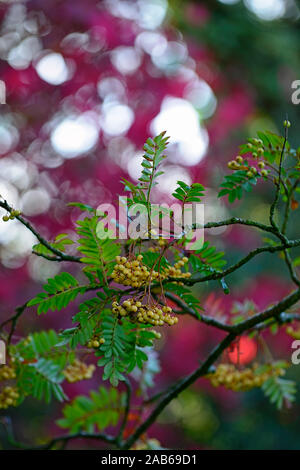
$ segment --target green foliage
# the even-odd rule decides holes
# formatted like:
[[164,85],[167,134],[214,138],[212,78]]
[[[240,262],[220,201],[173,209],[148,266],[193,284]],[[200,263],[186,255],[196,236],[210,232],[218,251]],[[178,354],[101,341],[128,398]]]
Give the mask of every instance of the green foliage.
[[224,258],[224,252],[218,252],[216,247],[212,246],[209,241],[205,241],[201,249],[195,251],[195,254],[193,254],[188,258],[191,264],[194,272],[199,273],[203,273],[204,276],[212,272],[221,271],[226,264],[226,260]]
[[[55,364],[54,361],[40,358],[37,362],[28,367],[28,374],[27,378],[32,382],[32,392],[33,397],[40,400],[44,399],[49,404],[53,395],[58,401],[63,401],[67,398],[62,389],[59,383],[63,382],[64,378],[62,373],[62,369],[60,364]],[[25,373],[26,376],[26,370]]]
[[153,347],[153,342],[156,337],[153,332],[146,329],[141,326],[137,326],[134,328],[132,328],[132,324],[123,320],[123,324],[126,332],[127,332],[127,344],[126,353],[127,359],[126,372],[129,373],[136,367],[143,369],[144,365],[148,360],[148,356],[146,352],[149,348]]
[[60,344],[68,344],[73,350],[79,345],[85,346],[92,337],[95,331],[96,324],[99,320],[99,310],[101,303],[98,298],[94,298],[80,304],[80,312],[75,315],[72,319],[73,323],[79,323],[76,327],[66,329],[60,334],[61,342]]
[[119,380],[124,380],[124,376],[123,373],[126,367],[126,351],[127,341],[124,330],[120,324],[117,316],[113,317],[108,310],[102,322],[102,336],[105,340],[105,343],[101,345],[100,349],[97,355],[103,355],[101,359],[97,362],[99,366],[104,366],[103,376],[103,380],[109,379],[111,384],[114,386],[118,385]]
[[32,334],[27,340],[23,340],[16,344],[12,349],[14,356],[17,360],[17,383],[24,396],[31,395],[40,400],[44,400],[49,404],[53,395],[57,400],[62,401],[67,398],[60,384],[64,379],[62,372],[68,361],[72,360],[73,356],[69,354],[65,348],[58,348],[59,337],[53,329],[48,331],[43,331]]
[[269,398],[270,402],[276,406],[279,410],[283,407],[284,401],[291,402],[295,401],[296,386],[294,381],[288,380],[278,377],[271,377],[262,385],[262,389],[265,395]]
[[63,417],[56,422],[62,428],[68,428],[72,434],[81,431],[94,432],[96,426],[100,432],[101,431],[109,426],[116,426],[120,415],[124,407],[124,395],[120,393],[114,388],[107,389],[101,386],[98,391],[90,391],[90,397],[83,396],[79,396],[74,399],[71,404],[66,405],[63,409]]
[[101,357],[98,362],[99,366],[104,367],[103,372],[103,380],[109,380],[113,386],[117,386],[119,381],[123,381],[125,378],[124,374],[127,374],[136,367],[143,368],[143,362],[148,360],[147,354],[142,349],[153,345],[153,341],[156,337],[152,331],[147,330],[151,325],[142,325],[133,323],[124,318],[120,321],[117,316],[112,316],[110,309],[103,312],[103,318],[101,322],[101,336],[105,341],[96,352],[96,355]]
[[57,334],[54,330],[49,330],[47,331],[36,332],[32,334],[26,339],[21,341],[12,347],[15,355],[18,354],[23,357],[27,359],[34,358],[38,356],[46,353],[52,350],[57,344],[59,340],[59,336]]
[[186,303],[188,307],[189,307],[201,318],[199,314],[198,310],[203,310],[203,309],[198,298],[194,296],[190,289],[185,286],[180,285],[173,283],[168,282],[164,286],[167,292],[168,291],[172,292],[175,294]]
[[233,174],[227,175],[224,178],[225,181],[219,186],[222,188],[217,197],[222,197],[228,194],[228,200],[231,204],[237,199],[241,199],[243,195],[243,191],[250,192],[257,182],[257,177],[255,176],[248,178],[246,170],[236,170]]
[[182,181],[177,181],[178,186],[175,191],[172,195],[177,199],[183,202],[184,203],[197,202],[201,202],[201,198],[205,195],[204,194],[205,189],[202,184],[198,183],[194,183],[190,185],[190,186],[185,183]]
[[80,260],[84,263],[87,264],[86,271],[101,272],[105,277],[107,269],[105,264],[113,261],[120,252],[120,247],[117,243],[113,243],[109,238],[100,239],[97,233],[100,229],[103,234],[103,223],[99,219],[97,215],[92,217],[87,217],[82,220],[77,221],[77,226],[76,230],[80,238],[77,241],[79,245],[77,249],[85,256]]
[[[224,293],[229,292],[225,277],[226,273],[235,271],[235,266],[226,271],[224,253],[219,251],[206,240],[201,248],[193,251],[182,263],[175,264],[186,256],[186,237],[167,243],[159,243],[164,256],[158,251],[159,245],[152,252],[142,240],[125,242],[123,252],[130,261],[140,251],[143,259],[142,264],[157,271],[170,267],[169,254],[175,265],[193,273],[178,279],[172,277],[153,280],[152,286],[148,281],[139,288],[138,276],[144,276],[145,268],[139,266],[139,261],[131,264],[122,259],[118,260],[118,267],[128,275],[128,288],[115,289],[110,275],[116,263],[115,258],[121,254],[121,246],[113,238],[113,233],[105,228],[104,222],[105,214],[100,214],[90,206],[82,203],[72,203],[69,205],[89,214],[76,223],[77,249],[82,255],[81,261],[82,273],[88,280],[87,285],[81,285],[75,277],[67,272],[62,272],[51,279],[44,285],[44,291],[33,298],[27,305],[36,306],[38,314],[61,310],[76,300],[78,296],[93,291],[93,297],[85,296],[80,304],[76,304],[72,316],[72,324],[59,334],[52,330],[33,333],[30,337],[15,344],[13,339],[9,347],[9,353],[15,361],[17,389],[22,399],[29,395],[49,403],[52,397],[62,402],[67,399],[62,387],[64,369],[74,361],[76,352],[95,355],[104,380],[109,380],[114,388],[130,374],[138,381],[138,391],[142,394],[153,385],[153,377],[160,369],[154,349],[154,341],[160,337],[151,324],[142,323],[136,319],[132,305],[125,310],[115,308],[114,300],[120,304],[123,297],[131,297],[150,307],[157,301],[165,305],[165,296],[176,302],[179,308],[184,304],[182,311],[201,320],[201,304],[193,288],[187,285],[210,278],[219,280]],[[100,387],[99,391],[91,391],[89,397],[79,396],[64,408],[63,416],[57,424],[73,432],[84,431],[93,432],[96,426],[100,430],[116,425],[125,406],[124,397],[115,388],[107,389]],[[264,160],[259,169],[271,163],[275,173],[273,177],[277,189],[279,173],[282,179],[280,187],[283,202],[290,205],[293,192],[297,194],[297,181],[293,183],[290,179],[300,177],[295,166],[292,173],[283,167],[278,172],[278,165],[284,142],[282,137],[267,132],[258,134],[259,139],[249,139],[248,143],[240,147],[241,156],[251,152],[253,158]],[[148,139],[144,147],[142,175],[137,185],[124,179],[125,190],[130,191],[129,206],[133,203],[142,203],[150,213],[150,192],[160,174],[159,167],[165,157],[164,153],[169,139],[162,133],[153,139]],[[267,174],[249,167],[248,161],[239,156],[230,168],[240,168],[225,178],[218,197],[228,195],[229,202],[241,199],[245,191],[250,191],[260,177],[267,178]],[[286,401],[293,402],[295,394],[295,383],[273,375],[262,386],[264,393],[279,409]],[[242,303],[235,303],[231,312],[234,316],[229,324],[222,324],[221,320],[213,322],[203,316],[201,321],[217,325],[221,329],[247,334],[259,334],[260,328],[249,331],[232,327],[257,313],[256,307],[250,300]],[[179,180],[173,196],[184,204],[201,202],[205,189],[199,182],[189,185]],[[72,242],[66,234],[59,234],[50,245],[63,253]],[[52,260],[57,259],[45,244],[34,245],[34,253]],[[272,232],[274,239],[265,239],[267,248],[278,244],[278,230]],[[270,318],[261,326],[267,328],[276,319],[275,327],[280,329],[279,317]],[[288,143],[285,150],[288,156],[299,159],[300,151],[291,151]],[[22,307],[11,321],[13,329]],[[296,268],[300,263],[298,256],[291,261]],[[166,210],[159,217],[170,216],[170,211]],[[268,364],[263,366],[267,372],[272,366]],[[286,206],[286,220],[290,207]],[[158,325],[164,322],[152,321]],[[286,367],[278,362],[278,367]]]
[[161,268],[169,266],[170,264],[164,255],[162,257],[160,253],[155,253],[148,251],[142,253],[143,257],[143,264],[149,268],[153,268],[154,270],[158,270],[158,264],[160,264],[160,270],[161,272]]
[[[264,147],[264,151],[263,155],[266,160],[272,164],[276,161],[279,163],[280,156],[284,143],[284,137],[275,134],[271,132],[266,131],[262,132],[257,132],[258,137],[262,140]],[[286,150],[290,149],[289,148],[289,144],[287,141],[285,145]]]
[[72,317],[72,322],[78,326],[66,329],[60,334],[61,344],[68,344],[73,349],[80,345],[85,346],[94,334],[101,334],[101,321],[103,316],[109,310],[104,310],[104,307],[109,303],[114,296],[119,294],[119,292],[111,288],[104,286],[102,291],[98,291],[95,297],[86,300],[79,305],[79,312]]
[[77,202],[71,202],[67,204],[67,205],[71,207],[76,207],[80,209],[80,210],[84,212],[85,211],[95,214],[96,210],[92,207],[90,205]]
[[145,152],[143,156],[143,160],[141,164],[143,168],[142,171],[142,176],[138,179],[142,184],[142,189],[147,189],[152,187],[158,183],[154,180],[164,172],[160,171],[157,171],[160,164],[166,156],[163,153],[167,146],[169,137],[164,137],[166,132],[163,132],[157,136],[153,140],[152,138],[148,138],[143,148]]
[[[67,245],[72,245],[74,242],[69,238],[67,234],[63,233],[58,235],[57,235],[54,241],[55,242],[50,243],[51,246],[56,249],[64,253]],[[51,257],[55,256],[52,251],[47,248],[42,244],[41,243],[34,245],[32,248],[32,252],[35,254],[47,256]]]
[[28,306],[38,305],[37,314],[46,313],[50,310],[54,311],[56,310],[60,310],[65,307],[76,298],[78,294],[82,294],[87,290],[88,286],[80,286],[77,280],[70,274],[66,272],[62,272],[51,279],[48,279],[48,283],[43,286],[46,293],[40,293],[28,303]]

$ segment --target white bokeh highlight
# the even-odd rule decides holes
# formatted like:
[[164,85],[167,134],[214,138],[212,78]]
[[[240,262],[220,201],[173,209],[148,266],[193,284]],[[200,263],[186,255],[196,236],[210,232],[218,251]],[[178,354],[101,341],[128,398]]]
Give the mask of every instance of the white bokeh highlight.
[[52,85],[59,85],[67,81],[70,77],[69,70],[65,61],[62,55],[58,53],[49,53],[43,57],[37,62],[36,66],[36,70],[41,79]]
[[88,115],[83,114],[81,117],[68,117],[61,121],[53,130],[50,137],[51,143],[55,151],[67,159],[73,158],[84,154],[90,151],[97,144],[99,132],[98,126],[95,120]]
[[107,135],[114,136],[124,134],[129,130],[134,120],[134,113],[132,109],[128,106],[124,104],[116,103],[111,103],[106,106],[104,106],[102,111],[101,126],[103,130]]
[[151,132],[156,135],[165,130],[170,137],[170,144],[177,144],[180,157],[179,163],[189,166],[198,164],[205,155],[208,147],[209,141],[208,134],[205,128],[201,127],[198,113],[192,105],[184,99],[171,97],[166,97],[163,101],[160,113],[154,119],[151,124]]
[[243,0],[248,9],[254,13],[263,20],[270,21],[278,19],[282,17],[285,13],[285,1],[283,0]]

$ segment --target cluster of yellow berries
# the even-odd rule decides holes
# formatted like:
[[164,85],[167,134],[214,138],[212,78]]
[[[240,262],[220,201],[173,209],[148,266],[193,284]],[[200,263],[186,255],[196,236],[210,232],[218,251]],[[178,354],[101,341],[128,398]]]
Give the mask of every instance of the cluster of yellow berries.
[[86,379],[91,379],[95,370],[95,366],[93,364],[89,365],[86,364],[82,362],[77,359],[75,359],[73,363],[67,366],[63,373],[66,378],[67,381],[71,383],[77,382]]
[[87,347],[90,348],[99,348],[101,344],[103,344],[105,343],[105,339],[95,335],[94,336],[89,342],[88,340]]
[[[137,288],[144,286],[150,279],[154,280],[159,277],[159,272],[152,270],[142,264],[143,255],[138,255],[135,259],[129,260],[125,257],[116,256],[116,264],[111,275],[115,282],[120,284]],[[173,266],[163,267],[160,275],[162,280],[172,277],[183,278],[187,278],[191,277],[191,272],[182,272],[181,269],[188,261],[188,257],[184,257],[176,262]]]
[[[4,386],[0,392],[0,409],[6,409],[11,406],[16,406],[20,395],[16,387],[8,386]],[[12,380],[16,378],[16,373],[14,365],[3,365],[0,369],[0,381]]]
[[174,264],[174,266],[163,267],[161,275],[161,278],[164,279],[171,277],[182,278],[187,278],[191,277],[191,273],[189,272],[182,272],[181,269],[188,261],[188,257],[183,257],[183,258]]
[[286,333],[290,336],[295,339],[300,339],[300,329],[296,330],[294,330],[292,326],[288,326],[286,329]]
[[16,210],[12,210],[10,213],[10,215],[6,215],[2,217],[2,219],[5,223],[6,222],[10,220],[13,220],[15,217],[20,215],[21,213],[20,211]]
[[[138,255],[135,259],[129,260],[125,257],[116,256],[116,264],[112,273],[111,276],[117,283],[127,286],[130,286],[138,288],[146,284],[150,276],[150,272],[147,267],[142,264],[143,255]],[[153,270],[151,275],[152,279],[158,278],[158,273]]]
[[11,406],[17,406],[17,403],[20,396],[18,391],[16,387],[8,386],[6,386],[1,390],[0,395],[0,409],[6,409]]
[[14,366],[4,365],[0,368],[0,381],[15,379],[16,378],[16,374]]
[[156,326],[163,326],[165,323],[171,326],[178,323],[178,319],[176,316],[172,315],[172,311],[171,307],[165,306],[151,306],[142,304],[141,302],[134,299],[129,299],[120,304],[117,302],[112,302],[112,312],[119,315],[124,317],[126,316],[135,321],[142,323],[149,323]]
[[[233,170],[237,170],[241,169],[246,170],[247,168],[247,177],[251,178],[257,175],[258,171],[256,167],[254,166],[249,167],[244,164],[244,159],[240,156],[238,156],[233,160],[227,163],[228,168],[232,169]],[[257,165],[260,171],[261,176],[267,177],[266,176],[268,175],[268,171],[264,169],[265,165],[264,161],[259,161]],[[257,152],[256,154],[254,151],[253,156],[256,155],[254,158],[257,158]]]
[[282,368],[269,366],[268,369],[260,373],[257,370],[260,365],[255,364],[251,367],[246,368],[242,370],[238,370],[233,364],[219,364],[214,373],[209,374],[206,376],[214,387],[223,386],[228,389],[235,391],[246,391],[256,387],[261,387],[265,381],[272,377],[281,376],[285,374],[285,370]]
[[166,246],[167,244],[167,240],[162,238],[158,238],[156,242],[157,242],[157,246],[151,247],[150,246],[149,251],[153,252],[157,252],[160,251],[160,248]]

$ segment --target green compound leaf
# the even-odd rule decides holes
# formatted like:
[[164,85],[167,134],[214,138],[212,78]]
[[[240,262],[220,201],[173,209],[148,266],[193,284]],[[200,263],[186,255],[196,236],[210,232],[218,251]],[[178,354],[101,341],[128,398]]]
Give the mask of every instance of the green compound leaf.
[[265,395],[269,398],[270,402],[275,405],[277,409],[281,409],[283,407],[284,401],[291,402],[295,401],[296,389],[296,385],[294,381],[289,380],[278,377],[270,377],[261,387]]
[[[70,245],[74,243],[71,239],[69,239],[68,235],[64,233],[57,235],[54,241],[50,243],[51,246],[56,249],[62,252],[65,252],[66,245]],[[48,256],[52,257],[55,256],[52,251],[47,248],[42,244],[41,243],[34,245],[32,248],[32,252],[35,254]]]
[[200,272],[204,275],[217,271],[221,271],[224,266],[227,262],[224,258],[224,252],[218,252],[216,248],[210,244],[207,240],[203,245],[203,247],[199,250],[195,251],[195,253],[188,258],[192,266],[194,272]]
[[142,175],[139,179],[140,183],[145,183],[139,188],[146,189],[157,184],[154,180],[164,172],[161,171],[159,172],[157,171],[160,164],[166,157],[163,153],[167,146],[169,137],[165,137],[165,131],[164,131],[153,139],[148,138],[142,149],[146,152],[143,156],[142,168]]
[[[85,256],[80,260],[89,266],[85,268],[88,271],[94,271],[98,270],[103,271],[105,268],[105,264],[113,261],[116,256],[120,254],[120,246],[111,239],[107,238],[99,238],[99,232],[104,233],[104,227],[103,222],[99,221],[98,215],[91,217],[86,217],[85,219],[77,221],[77,226],[76,231],[80,237],[78,241],[77,241],[79,245],[77,249]],[[107,233],[107,237],[111,234]]]
[[50,310],[54,311],[59,310],[65,307],[76,298],[79,293],[83,294],[89,286],[80,286],[77,280],[70,274],[66,272],[62,272],[51,279],[48,279],[48,283],[43,286],[46,292],[39,294],[28,303],[28,306],[38,305],[37,314],[46,313]]
[[108,389],[100,386],[99,391],[91,391],[89,397],[85,396],[79,396],[74,399],[71,404],[66,405],[63,410],[63,417],[56,422],[60,427],[69,429],[71,433],[76,433],[80,431],[94,432],[96,427],[100,431],[110,426],[116,426],[119,420],[119,418],[124,409],[125,398],[123,393],[119,393],[115,388]]
[[222,188],[218,194],[218,198],[228,195],[228,199],[229,203],[233,203],[237,199],[241,199],[243,195],[243,191],[250,192],[257,183],[257,177],[255,176],[248,178],[246,170],[236,170],[233,174],[225,176],[224,181],[220,186]]
[[192,202],[201,202],[201,198],[204,196],[204,192],[205,190],[204,186],[199,183],[194,183],[190,185],[190,186],[185,183],[182,181],[177,181],[178,186],[175,191],[172,195],[177,199],[185,203]]

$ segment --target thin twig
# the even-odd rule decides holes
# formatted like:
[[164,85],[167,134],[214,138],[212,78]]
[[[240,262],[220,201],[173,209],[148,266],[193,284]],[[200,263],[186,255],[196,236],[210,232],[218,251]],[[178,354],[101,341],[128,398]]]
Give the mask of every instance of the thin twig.
[[278,182],[274,200],[270,208],[270,223],[275,230],[278,231],[280,230],[274,220],[275,210],[279,197],[280,192],[281,180],[282,166],[284,153],[288,135],[288,127],[286,126],[285,125],[284,140],[280,156],[279,169],[278,178]]
[[[53,261],[68,261],[81,263],[80,257],[69,255],[66,254],[54,247],[45,239],[41,235],[27,220],[20,215],[14,217],[18,220],[35,235],[39,242],[56,256],[55,258],[50,257],[46,255],[40,253],[37,255],[44,257]],[[1,207],[10,213],[14,210],[4,199],[4,202],[0,201],[0,207]],[[37,253],[33,251],[34,254],[38,254]]]
[[204,276],[197,274],[188,279],[176,278],[170,278],[162,282],[164,283],[177,281],[189,285],[194,285],[194,284],[211,280],[217,280],[227,276],[235,271],[259,254],[268,252],[272,253],[280,251],[283,251],[288,248],[292,248],[300,246],[300,239],[287,241],[285,244],[278,245],[274,245],[259,247],[255,249],[250,252],[244,257],[236,263],[223,271],[217,271]]

